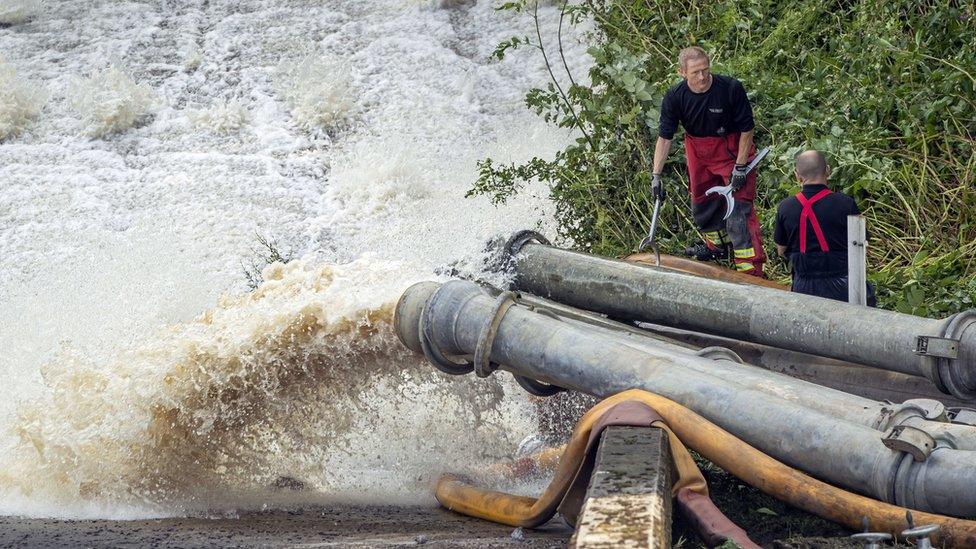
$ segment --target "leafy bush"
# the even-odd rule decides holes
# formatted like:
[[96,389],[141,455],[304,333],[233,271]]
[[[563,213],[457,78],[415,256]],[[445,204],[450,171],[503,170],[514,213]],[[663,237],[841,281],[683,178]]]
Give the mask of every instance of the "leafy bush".
[[[754,106],[757,144],[775,147],[759,173],[758,208],[770,257],[775,204],[798,189],[792,174],[792,155],[808,147],[825,151],[834,169],[832,184],[856,198],[868,221],[870,278],[878,285],[880,306],[926,315],[942,315],[972,306],[976,293],[976,158],[976,14],[971,3],[954,0],[913,1],[905,0],[781,0],[637,2],[599,0],[563,6],[568,24],[588,17],[595,23],[589,85],[550,83],[546,88],[533,90],[525,97],[527,106],[557,125],[578,128],[578,140],[551,159],[535,159],[519,165],[499,165],[488,159],[481,162],[479,178],[470,194],[486,194],[498,203],[515,195],[527,179],[548,181],[562,237],[581,249],[612,256],[633,251],[650,222],[649,178],[661,99],[665,90],[678,81],[676,58],[680,48],[698,43],[712,54],[713,70],[743,80]],[[661,248],[675,251],[698,237],[690,216],[680,135],[665,174],[671,192],[662,213]],[[511,48],[540,47],[541,34],[506,39],[494,53],[500,60]],[[766,272],[777,279],[789,277],[784,262],[771,262]],[[533,12],[535,4],[522,0],[502,5],[502,9]],[[565,64],[547,56],[552,71],[565,71]]]

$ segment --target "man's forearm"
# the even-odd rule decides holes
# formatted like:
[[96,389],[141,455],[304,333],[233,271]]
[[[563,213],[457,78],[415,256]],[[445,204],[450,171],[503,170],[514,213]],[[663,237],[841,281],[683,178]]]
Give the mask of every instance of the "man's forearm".
[[659,174],[662,173],[665,162],[670,151],[672,141],[659,136],[655,146],[653,165],[653,173]]
[[739,142],[736,164],[746,164],[752,147],[753,142],[754,130],[740,133]]

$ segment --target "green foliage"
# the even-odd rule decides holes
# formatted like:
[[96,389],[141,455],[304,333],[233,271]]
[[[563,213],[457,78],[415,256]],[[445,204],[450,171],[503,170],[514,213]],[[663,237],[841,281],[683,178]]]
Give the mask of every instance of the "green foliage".
[[[480,176],[470,194],[486,194],[499,203],[517,194],[525,181],[536,179],[549,183],[562,238],[583,250],[614,256],[633,251],[650,222],[649,176],[661,97],[679,79],[675,65],[678,50],[695,43],[712,53],[713,71],[740,78],[748,89],[757,121],[756,142],[775,148],[759,173],[758,207],[770,258],[773,214],[778,201],[798,190],[792,174],[792,155],[807,147],[825,151],[834,169],[833,186],[855,196],[868,221],[870,277],[878,287],[880,306],[923,315],[942,315],[972,306],[976,294],[976,17],[972,3],[955,0],[831,0],[747,0],[735,2],[585,0],[582,4],[562,4],[566,25],[588,18],[596,24],[588,82],[577,82],[562,60],[561,43],[542,44],[542,34],[505,40],[494,53],[499,60],[512,48],[534,48],[544,56],[552,78],[550,85],[527,94],[526,105],[552,124],[577,129],[578,139],[550,160],[535,158],[522,165],[498,165],[487,159],[480,164]],[[690,217],[679,135],[664,175],[671,192],[662,214],[662,249],[675,251],[698,237]],[[536,3],[524,0],[506,3],[501,8],[535,13]],[[789,274],[781,261],[766,266],[770,275],[785,279]],[[559,61],[545,54],[558,50]]]

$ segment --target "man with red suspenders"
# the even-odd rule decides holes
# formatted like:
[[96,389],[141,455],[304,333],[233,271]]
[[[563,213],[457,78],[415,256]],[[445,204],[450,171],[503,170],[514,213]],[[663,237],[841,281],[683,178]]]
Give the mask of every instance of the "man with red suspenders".
[[[774,237],[778,253],[790,261],[793,278],[792,291],[842,301],[848,301],[848,275],[847,216],[859,214],[859,210],[853,198],[843,193],[831,191],[827,184],[830,169],[823,154],[813,149],[799,153],[795,158],[795,174],[802,187],[800,192],[781,201],[777,208]],[[869,304],[874,305],[873,289],[868,285]]]
[[[668,90],[662,102],[658,138],[655,148],[652,181],[653,198],[663,197],[661,174],[679,123],[685,130],[684,142],[694,220],[705,238],[705,243],[685,252],[700,260],[727,259],[731,247],[736,270],[762,278],[765,258],[761,238],[761,231],[753,205],[756,193],[756,170],[746,174],[746,166],[757,151],[753,143],[754,123],[752,109],[742,84],[736,78],[710,73],[710,60],[705,51],[698,47],[689,47],[679,52],[678,61],[682,81]],[[733,186],[735,206],[726,220],[726,202],[719,194],[705,195],[709,188],[727,184]]]

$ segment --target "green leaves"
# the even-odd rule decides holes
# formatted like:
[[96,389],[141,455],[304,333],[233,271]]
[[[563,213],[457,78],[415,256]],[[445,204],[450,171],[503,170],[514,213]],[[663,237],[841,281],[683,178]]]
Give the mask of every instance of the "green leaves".
[[510,50],[514,50],[524,45],[530,45],[528,37],[512,37],[503,41],[497,45],[490,56],[490,59],[494,59],[500,61],[504,60],[506,53]]

